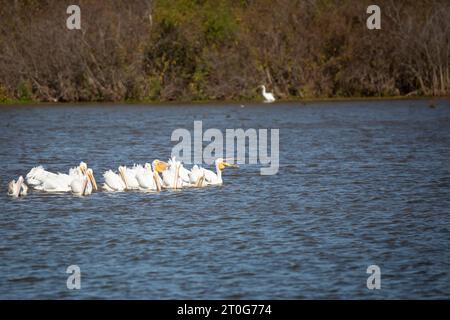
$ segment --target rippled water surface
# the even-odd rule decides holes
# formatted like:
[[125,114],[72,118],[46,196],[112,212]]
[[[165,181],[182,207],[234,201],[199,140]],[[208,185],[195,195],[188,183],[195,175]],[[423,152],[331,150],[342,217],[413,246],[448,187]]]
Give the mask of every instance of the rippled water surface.
[[[239,105],[141,106],[76,106],[0,107],[0,298],[275,298],[450,298],[450,100],[436,101],[436,108],[429,108],[426,100],[415,101],[343,102],[249,105],[242,109]],[[280,170],[276,176],[260,176],[260,165],[242,165],[240,169],[225,171],[224,186],[155,193],[98,193],[82,198],[66,194],[55,195],[32,192],[25,198],[13,199],[6,195],[8,181],[26,173],[34,166],[41,164],[51,171],[66,171],[84,159],[93,169],[98,182],[103,181],[102,172],[120,165],[149,162],[156,158],[167,159],[174,143],[169,140],[175,128],[193,129],[193,120],[203,120],[203,129],[212,128],[280,128]],[[67,290],[65,269],[73,263],[81,267],[81,290]],[[374,263],[381,268],[381,290],[368,290],[366,268]]]

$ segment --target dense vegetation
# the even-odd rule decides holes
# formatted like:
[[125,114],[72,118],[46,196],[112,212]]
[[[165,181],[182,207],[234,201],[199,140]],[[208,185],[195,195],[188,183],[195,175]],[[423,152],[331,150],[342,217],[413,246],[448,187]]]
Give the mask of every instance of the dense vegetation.
[[[450,0],[403,1],[389,0],[376,0],[382,11],[382,30],[370,30],[366,29],[367,7],[374,1],[302,0],[101,0],[60,1],[56,0],[1,0],[0,9],[0,101],[138,101],[259,99],[258,85],[265,84],[281,98],[290,99],[332,97],[418,95],[450,95]],[[82,30],[69,31],[66,26],[68,4],[80,4]]]

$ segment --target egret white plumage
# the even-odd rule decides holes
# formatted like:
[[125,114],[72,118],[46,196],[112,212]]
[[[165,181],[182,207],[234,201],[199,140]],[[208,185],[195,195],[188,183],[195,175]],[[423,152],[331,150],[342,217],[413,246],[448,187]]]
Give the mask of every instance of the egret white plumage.
[[15,197],[24,196],[28,195],[27,194],[28,188],[24,181],[24,179],[21,175],[16,182],[15,180],[9,182],[8,187],[8,195]]
[[271,103],[275,101],[275,99],[274,95],[270,92],[266,92],[266,89],[264,85],[261,85],[262,91],[263,89],[262,94],[265,100],[264,102],[269,103]]

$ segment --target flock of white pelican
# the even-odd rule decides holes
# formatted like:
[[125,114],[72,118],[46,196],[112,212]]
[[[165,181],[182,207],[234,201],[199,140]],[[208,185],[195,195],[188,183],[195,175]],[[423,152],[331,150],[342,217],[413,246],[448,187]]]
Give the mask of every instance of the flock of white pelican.
[[[212,185],[220,185],[223,183],[222,176],[222,171],[228,167],[238,167],[237,165],[228,163],[226,159],[221,158],[215,159],[215,172],[196,165],[189,170],[183,166],[182,162],[178,161],[173,157],[166,162],[158,160],[140,165],[135,164],[131,167],[119,166],[117,172],[109,170],[103,174],[104,182],[100,189],[107,192],[117,192],[133,190],[146,191],[160,191],[163,189],[178,189],[190,187],[204,187]],[[70,192],[76,195],[83,196],[89,195],[94,191],[99,191],[93,171],[85,162],[81,162],[78,166],[70,169],[68,174],[62,173],[54,173],[46,170],[41,166],[32,168],[27,174],[25,179],[21,176],[15,181],[11,181],[8,186],[8,194],[14,197],[25,196],[28,191],[28,186],[36,190],[52,193],[57,193]]]

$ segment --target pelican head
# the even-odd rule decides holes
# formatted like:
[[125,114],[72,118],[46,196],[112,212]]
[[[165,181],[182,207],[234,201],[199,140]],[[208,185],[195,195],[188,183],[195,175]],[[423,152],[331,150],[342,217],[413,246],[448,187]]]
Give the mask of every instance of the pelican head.
[[13,180],[9,182],[8,185],[8,194],[10,195],[14,195],[15,193],[15,187],[16,183],[15,180]]
[[9,182],[8,187],[8,194],[14,197],[17,197],[26,195],[27,193],[28,188],[24,182],[24,178],[21,176],[20,176],[17,181],[17,182],[13,180],[14,181]]
[[227,167],[236,168],[240,167],[236,164],[232,164],[225,161],[230,160],[232,159],[227,159],[219,158],[215,160],[216,167],[221,171],[225,169]]
[[93,172],[94,171],[90,168],[86,170],[86,174],[88,178],[93,186],[94,190],[96,190],[97,192],[98,189],[95,178]]
[[150,171],[150,172],[154,171],[152,169],[152,165],[149,163],[145,163],[144,165],[144,169],[146,169]]
[[155,160],[154,160],[152,164],[155,171],[159,173],[161,173],[168,168],[168,163],[164,162],[165,161],[161,161],[157,159]]
[[81,163],[80,161],[79,167],[80,171],[84,174],[85,174],[88,168],[87,164],[86,163],[82,161]]
[[126,189],[128,189],[128,183],[125,172],[126,170],[127,169],[123,166],[119,166],[118,169],[119,174],[125,184]]

